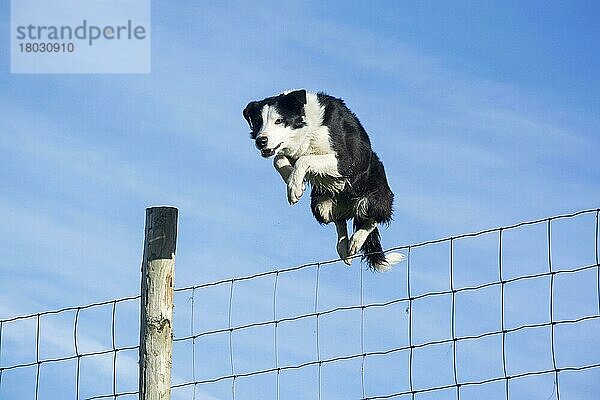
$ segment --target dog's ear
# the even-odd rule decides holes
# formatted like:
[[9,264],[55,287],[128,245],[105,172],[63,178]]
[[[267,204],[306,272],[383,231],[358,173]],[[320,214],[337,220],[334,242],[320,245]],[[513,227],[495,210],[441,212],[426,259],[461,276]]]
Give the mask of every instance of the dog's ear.
[[284,95],[281,100],[281,106],[286,109],[295,114],[304,115],[304,107],[307,102],[307,92],[303,89],[295,90]]
[[301,90],[296,90],[288,93],[285,97],[290,97],[294,99],[298,102],[304,105],[307,103],[307,93],[305,89],[299,89]]
[[250,116],[251,112],[255,109],[258,103],[254,101],[249,102],[243,111],[243,116],[247,122],[251,129],[254,129],[252,121]]

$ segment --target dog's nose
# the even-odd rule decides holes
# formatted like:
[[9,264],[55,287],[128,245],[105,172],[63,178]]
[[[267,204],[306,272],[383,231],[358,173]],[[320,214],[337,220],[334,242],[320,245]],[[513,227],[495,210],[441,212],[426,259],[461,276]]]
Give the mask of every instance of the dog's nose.
[[266,147],[268,142],[268,138],[264,136],[260,136],[256,138],[256,147],[261,150],[265,148]]

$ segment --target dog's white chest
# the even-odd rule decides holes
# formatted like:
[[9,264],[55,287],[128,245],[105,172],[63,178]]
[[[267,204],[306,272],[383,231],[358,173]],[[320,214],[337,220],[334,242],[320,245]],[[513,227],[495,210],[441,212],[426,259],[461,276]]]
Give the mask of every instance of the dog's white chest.
[[333,154],[334,152],[332,147],[330,141],[329,129],[325,126],[321,126],[312,132],[311,133],[311,138],[309,144],[308,152],[311,154],[323,155],[324,154]]

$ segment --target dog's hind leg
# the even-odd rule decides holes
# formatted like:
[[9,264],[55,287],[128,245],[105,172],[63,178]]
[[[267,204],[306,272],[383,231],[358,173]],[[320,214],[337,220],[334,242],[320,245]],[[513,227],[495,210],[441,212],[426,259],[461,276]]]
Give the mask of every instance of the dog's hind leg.
[[352,262],[352,258],[349,257],[349,245],[347,227],[347,221],[343,220],[339,220],[334,222],[336,226],[337,236],[337,251],[341,259],[349,266],[350,266]]
[[370,219],[365,220],[361,219],[355,219],[355,231],[350,239],[348,248],[349,256],[354,256],[361,249],[367,238],[373,231],[377,227],[377,223],[374,220]]
[[336,227],[337,237],[336,249],[340,257],[347,265],[351,264],[352,260],[349,256],[348,250],[349,242],[348,237],[347,222],[348,212],[349,208],[346,201],[342,198],[333,199],[331,195],[326,193],[320,192],[318,188],[313,186],[311,197],[311,209],[316,220],[321,224],[327,224],[334,222]]

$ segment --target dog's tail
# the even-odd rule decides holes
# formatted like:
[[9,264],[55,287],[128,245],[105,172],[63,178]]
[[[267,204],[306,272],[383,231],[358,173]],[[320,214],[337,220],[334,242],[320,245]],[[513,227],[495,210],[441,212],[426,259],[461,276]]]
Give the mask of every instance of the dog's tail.
[[370,269],[380,272],[388,271],[394,265],[404,260],[405,256],[400,253],[384,253],[381,245],[379,232],[376,227],[369,235],[365,241],[361,249],[362,253],[362,260],[366,262]]

